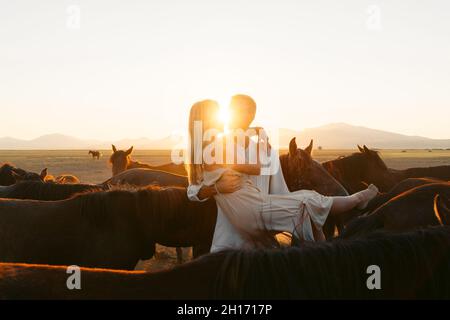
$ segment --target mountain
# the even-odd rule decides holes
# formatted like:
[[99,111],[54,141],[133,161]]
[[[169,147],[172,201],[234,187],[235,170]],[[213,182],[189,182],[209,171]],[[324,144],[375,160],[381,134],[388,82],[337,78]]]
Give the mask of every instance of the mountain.
[[88,148],[93,145],[98,145],[102,143],[102,142],[94,140],[84,140],[69,136],[60,134],[49,134],[30,140],[25,140],[17,139],[9,137],[0,138],[0,149],[28,149],[32,150],[39,149],[84,149]]
[[170,137],[167,137],[162,139],[152,140],[144,137],[135,139],[121,139],[123,140],[109,142],[97,140],[86,140],[80,139],[70,136],[59,134],[49,134],[30,140],[23,140],[10,137],[6,137],[0,138],[0,149],[7,150],[43,150],[80,149],[111,149],[111,144],[115,144],[119,148],[128,148],[129,146],[133,146],[137,149],[170,149],[177,144],[177,141]]
[[[310,128],[299,131],[288,129],[280,129],[278,133],[279,143],[280,148],[287,148],[292,137],[296,137],[299,146],[305,146],[309,143],[310,139],[314,139],[314,145],[327,149],[355,149],[357,144],[366,145],[372,148],[387,149],[424,149],[441,148],[445,149],[450,148],[450,139],[433,139],[416,136],[411,136],[341,123],[334,123],[315,128]],[[85,140],[65,135],[57,134],[48,134],[32,140],[23,140],[10,137],[0,138],[0,149],[20,150],[55,149],[111,149],[111,144],[115,144],[119,148],[127,148],[132,145],[137,149],[170,149],[176,146],[180,140],[169,137],[153,140],[145,137],[134,139],[125,139],[109,142],[97,140]]]
[[417,136],[411,136],[368,128],[359,126],[355,126],[344,123],[333,123],[321,127],[305,129],[296,133],[291,130],[280,130],[279,136],[280,146],[288,146],[291,137],[296,136],[299,145],[307,145],[311,139],[314,139],[315,146],[321,146],[328,149],[355,149],[357,144],[366,145],[372,148],[389,149],[415,149],[450,148],[450,139],[433,139]]

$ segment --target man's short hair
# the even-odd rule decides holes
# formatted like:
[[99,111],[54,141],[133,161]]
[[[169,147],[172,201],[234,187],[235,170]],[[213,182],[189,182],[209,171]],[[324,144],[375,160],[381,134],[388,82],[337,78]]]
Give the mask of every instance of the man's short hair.
[[231,99],[230,108],[234,108],[238,107],[240,108],[245,107],[249,113],[250,112],[256,115],[256,102],[250,96],[242,94],[237,94],[239,95],[234,95]]

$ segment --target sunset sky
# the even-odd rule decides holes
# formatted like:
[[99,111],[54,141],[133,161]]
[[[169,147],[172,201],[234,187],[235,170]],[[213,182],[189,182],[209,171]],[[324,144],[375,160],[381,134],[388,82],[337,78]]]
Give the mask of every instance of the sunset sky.
[[264,126],[292,128],[298,130],[334,122],[342,122],[411,135],[419,135],[435,138],[450,138],[450,2],[445,0],[416,1],[400,0],[373,1],[225,0],[169,0],[133,1],[70,0],[12,1],[0,0],[0,135],[27,139],[50,133],[61,133],[78,137],[107,140],[142,137],[160,138],[186,129],[189,107],[197,100],[209,98],[225,101],[234,93],[252,94],[258,105],[257,123]]

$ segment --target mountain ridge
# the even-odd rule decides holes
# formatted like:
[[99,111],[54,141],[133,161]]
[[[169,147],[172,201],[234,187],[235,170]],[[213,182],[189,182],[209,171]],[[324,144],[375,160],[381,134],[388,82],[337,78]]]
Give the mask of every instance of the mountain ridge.
[[[372,148],[387,149],[429,149],[436,148],[445,149],[450,148],[450,139],[435,139],[418,136],[413,136],[359,126],[340,122],[341,123],[332,123],[317,127],[311,128],[306,128],[300,131],[296,130],[283,128],[279,130],[278,135],[280,148],[287,147],[291,138],[295,136],[299,146],[307,145],[312,138],[316,147],[320,146],[325,149],[354,149],[357,144],[366,145]],[[181,139],[169,136],[159,139],[150,139],[146,137],[134,138],[126,138],[116,141],[104,141],[96,139],[82,139],[75,137],[58,133],[53,133],[40,136],[31,140],[19,139],[9,136],[0,138],[0,149],[5,150],[49,150],[53,149],[57,150],[66,149],[109,149],[113,143],[119,148],[127,148],[132,145],[136,148],[143,149],[169,149],[173,148],[180,143]]]

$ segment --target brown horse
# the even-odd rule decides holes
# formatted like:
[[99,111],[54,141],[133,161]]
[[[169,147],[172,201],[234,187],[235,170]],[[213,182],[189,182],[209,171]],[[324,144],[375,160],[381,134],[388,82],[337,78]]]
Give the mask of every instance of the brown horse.
[[107,180],[102,184],[115,185],[144,186],[154,185],[167,186],[188,187],[188,180],[186,176],[184,176],[173,174],[163,171],[141,168],[136,169],[129,169],[118,174]]
[[9,164],[5,164],[0,167],[0,186],[8,186],[20,181],[44,181],[47,174],[47,168],[43,169],[40,174],[35,173],[24,170],[13,166]]
[[[188,201],[185,188],[161,188],[153,187],[131,191],[116,190],[112,191],[87,193],[66,200],[54,201],[10,200],[0,199],[0,234],[3,240],[0,246],[0,261],[69,265],[73,264],[90,267],[104,267],[116,269],[133,269],[139,259],[149,259],[154,253],[156,243],[171,247],[207,246],[211,244],[218,208],[213,200],[203,203]],[[195,255],[201,254],[194,250]]]
[[409,190],[393,198],[378,208],[373,213],[356,218],[347,225],[342,237],[347,238],[364,235],[379,229],[394,231],[404,231],[413,229],[418,227],[450,223],[450,182],[442,182],[423,185]]
[[389,191],[397,182],[392,175],[377,151],[370,150],[365,146],[362,148],[358,146],[360,152],[346,157],[342,157],[335,160],[329,161],[322,163],[323,167],[344,186],[349,193],[355,193],[366,188],[368,184],[374,183],[378,187],[380,191],[385,192]]
[[66,184],[44,183],[40,181],[24,181],[8,186],[0,186],[0,198],[17,199],[23,199],[47,201],[52,201],[68,199],[78,194],[83,193],[107,190],[107,187],[103,186],[82,184]]
[[186,176],[187,173],[183,164],[178,165],[178,164],[171,163],[158,166],[154,166],[136,161],[131,160],[131,154],[133,150],[133,146],[126,150],[127,151],[119,150],[113,145],[112,146],[113,153],[110,158],[110,162],[112,165],[112,171],[113,177],[118,174],[128,169],[141,168],[163,171],[171,173],[178,175],[182,175]]
[[92,158],[95,159],[99,160],[99,159],[101,155],[101,153],[99,151],[95,150],[89,150],[88,154],[92,155]]
[[[316,161],[312,159],[311,155],[313,146],[313,141],[312,139],[310,145],[303,150],[297,147],[296,140],[294,137],[290,142],[289,147],[289,153],[280,156],[280,161],[285,181],[290,191],[305,190],[314,190],[323,195],[330,196],[346,196],[348,194],[344,187],[332,176]],[[327,220],[323,228],[324,233],[328,239],[332,238],[336,232],[342,232],[344,222],[354,216],[352,211],[347,215],[338,218],[330,215]]]
[[411,189],[424,185],[433,183],[446,182],[441,180],[428,178],[409,178],[402,181],[393,187],[389,192],[380,194],[370,201],[368,205],[364,211],[366,212],[370,212],[376,209],[393,198]]
[[[175,268],[159,272],[132,272],[81,268],[80,289],[69,290],[67,285],[72,283],[69,278],[71,274],[67,267],[0,263],[0,299],[174,299],[181,300],[204,299],[245,299],[250,300],[273,299],[450,299],[450,228],[441,226],[402,234],[376,233],[367,238],[352,240],[338,240],[322,243],[305,243],[302,248],[243,250],[224,251],[206,256]],[[367,286],[367,268],[374,264],[381,268],[381,290],[369,290]]]
[[450,166],[442,166],[423,168],[411,168],[403,170],[396,170],[388,168],[377,151],[371,150],[365,144],[364,147],[358,146],[360,152],[334,160],[325,162],[322,164],[328,172],[334,176],[351,193],[363,190],[368,184],[373,183],[383,192],[387,192],[398,183],[407,178],[433,178],[446,181],[450,180]]

